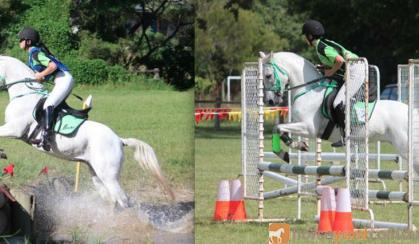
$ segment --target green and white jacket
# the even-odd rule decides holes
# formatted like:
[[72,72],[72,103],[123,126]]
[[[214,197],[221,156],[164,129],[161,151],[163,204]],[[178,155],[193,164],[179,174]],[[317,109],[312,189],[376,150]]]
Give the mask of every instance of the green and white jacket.
[[[318,58],[319,57],[321,64],[322,64],[328,69],[332,68],[335,62],[336,58],[336,56],[340,55],[341,56],[346,60],[350,58],[358,58],[358,56],[345,48],[339,44],[333,41],[325,39],[326,38],[320,38],[322,39],[317,39],[314,44]],[[336,71],[338,75],[343,77],[345,70],[345,65],[343,65],[340,70]]]

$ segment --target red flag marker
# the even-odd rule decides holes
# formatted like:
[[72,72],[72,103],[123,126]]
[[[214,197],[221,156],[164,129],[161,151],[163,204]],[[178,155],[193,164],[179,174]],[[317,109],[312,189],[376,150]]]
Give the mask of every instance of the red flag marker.
[[48,175],[48,168],[46,165],[39,173],[39,175],[43,174]]
[[9,174],[11,176],[15,175],[14,174],[14,164],[12,163],[7,166],[3,168],[3,171],[2,176]]

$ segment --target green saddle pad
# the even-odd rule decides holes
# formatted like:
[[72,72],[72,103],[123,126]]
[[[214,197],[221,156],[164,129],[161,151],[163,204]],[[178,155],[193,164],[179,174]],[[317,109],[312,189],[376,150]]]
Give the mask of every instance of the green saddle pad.
[[[361,125],[365,123],[365,103],[363,102],[356,102],[353,106],[351,117],[351,119],[352,123],[353,123]],[[370,119],[376,104],[376,101],[375,101],[368,104],[368,119]]]
[[78,129],[86,120],[85,118],[79,118],[69,114],[62,116],[55,124],[54,128],[54,132],[64,135],[71,135],[76,133]]

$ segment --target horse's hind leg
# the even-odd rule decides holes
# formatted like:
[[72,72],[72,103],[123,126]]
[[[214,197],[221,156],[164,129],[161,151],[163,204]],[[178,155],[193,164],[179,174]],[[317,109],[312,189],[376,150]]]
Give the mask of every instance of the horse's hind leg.
[[97,175],[92,177],[93,182],[101,195],[102,196],[106,196],[110,197],[112,201],[118,203],[121,207],[126,208],[129,206],[128,202],[128,198],[127,196],[120,186],[118,179],[119,179],[120,168],[121,162],[117,160],[113,162],[105,159],[97,160],[91,166],[94,171]]
[[109,192],[113,200],[119,204],[122,208],[127,208],[129,207],[128,198],[127,196],[120,186],[119,182],[117,177],[106,177],[102,179],[103,184],[105,185]]
[[102,198],[103,199],[107,200],[111,200],[112,198],[106,187],[105,187],[103,183],[97,175],[94,169],[88,164],[87,164],[88,166],[92,177],[92,181],[97,191]]
[[96,189],[99,193],[100,196],[104,199],[111,199],[110,194],[107,189],[104,185],[102,181],[96,176],[92,176],[92,180],[94,185]]

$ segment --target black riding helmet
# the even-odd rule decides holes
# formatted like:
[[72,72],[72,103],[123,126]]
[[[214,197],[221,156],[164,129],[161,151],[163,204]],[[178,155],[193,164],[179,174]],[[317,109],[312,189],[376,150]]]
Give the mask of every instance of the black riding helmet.
[[306,35],[308,38],[308,35],[312,35],[314,38],[318,38],[324,35],[325,33],[324,27],[323,26],[319,21],[313,20],[307,20],[304,24],[302,28],[302,34]]
[[25,27],[25,28],[21,30],[18,34],[20,40],[31,40],[33,44],[34,44],[38,43],[40,39],[38,31],[30,27]]

